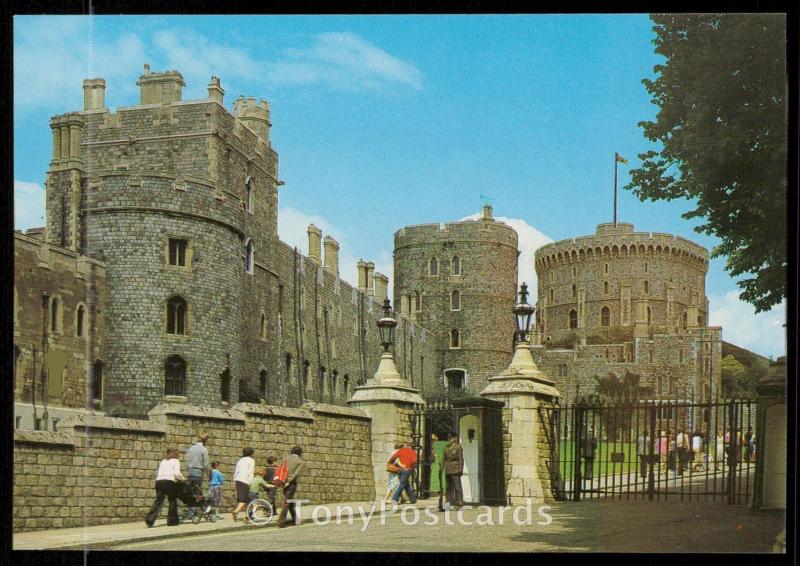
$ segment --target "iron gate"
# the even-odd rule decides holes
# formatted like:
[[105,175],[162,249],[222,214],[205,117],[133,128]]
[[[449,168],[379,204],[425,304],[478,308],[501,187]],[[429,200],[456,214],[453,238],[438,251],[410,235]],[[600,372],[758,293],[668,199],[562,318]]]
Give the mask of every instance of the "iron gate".
[[749,503],[752,496],[757,454],[756,405],[753,400],[744,399],[697,402],[686,400],[640,401],[609,403],[583,399],[570,406],[541,409],[550,412],[548,438],[550,449],[549,467],[556,500],[607,499],[644,499],[654,501],[673,499],[727,502],[731,504]]
[[[417,407],[411,415],[413,446],[417,453],[419,465],[414,480],[417,493],[424,498],[443,494],[445,480],[442,472],[441,457],[436,457],[437,443],[445,444],[451,431],[459,434],[462,447],[467,451],[472,448],[475,459],[472,472],[475,476],[473,501],[489,505],[503,505],[505,498],[501,410],[503,403],[480,397],[472,397],[453,399],[444,397],[430,400],[425,407]],[[465,421],[465,417],[472,419]]]

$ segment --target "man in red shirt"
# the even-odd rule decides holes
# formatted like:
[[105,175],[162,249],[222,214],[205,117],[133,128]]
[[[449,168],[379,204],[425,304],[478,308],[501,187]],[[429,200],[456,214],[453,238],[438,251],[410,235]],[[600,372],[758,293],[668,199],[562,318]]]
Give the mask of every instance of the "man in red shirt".
[[417,498],[410,481],[411,476],[413,469],[417,462],[417,457],[415,452],[408,444],[404,444],[403,447],[394,452],[387,462],[396,465],[401,469],[398,473],[399,479],[399,484],[392,497],[393,503],[398,503],[403,490],[406,490],[411,504],[416,503]]

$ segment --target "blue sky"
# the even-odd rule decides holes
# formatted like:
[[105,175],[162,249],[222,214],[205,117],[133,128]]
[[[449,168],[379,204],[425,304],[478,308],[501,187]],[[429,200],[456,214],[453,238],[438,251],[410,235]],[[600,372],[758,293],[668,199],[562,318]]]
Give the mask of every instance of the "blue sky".
[[[458,220],[477,212],[487,195],[498,217],[504,217],[518,229],[522,250],[521,278],[533,283],[532,250],[545,242],[594,233],[597,223],[611,221],[614,151],[637,163],[636,155],[651,147],[636,124],[657,113],[641,81],[660,60],[653,52],[651,23],[645,15],[563,15],[477,16],[328,16],[14,17],[15,228],[43,225],[43,185],[51,151],[49,116],[82,108],[82,78],[105,77],[108,108],[138,104],[136,80],[147,62],[153,71],[178,69],[185,77],[184,100],[205,98],[210,75],[220,76],[228,109],[239,94],[265,98],[271,103],[272,143],[279,155],[280,201],[279,230],[283,239],[305,250],[305,226],[312,221],[341,242],[341,269],[346,280],[355,280],[355,262],[362,257],[391,277],[392,233],[403,225]],[[722,324],[724,339],[766,355],[785,354],[785,304],[759,315],[739,299],[736,285],[724,270],[724,257],[711,261],[707,282],[712,324]],[[687,201],[640,203],[629,191],[619,190],[619,220],[634,223],[637,230],[675,233],[711,248],[717,240],[692,231],[695,224],[680,217],[693,206]],[[620,166],[620,188],[629,181],[627,166]]]

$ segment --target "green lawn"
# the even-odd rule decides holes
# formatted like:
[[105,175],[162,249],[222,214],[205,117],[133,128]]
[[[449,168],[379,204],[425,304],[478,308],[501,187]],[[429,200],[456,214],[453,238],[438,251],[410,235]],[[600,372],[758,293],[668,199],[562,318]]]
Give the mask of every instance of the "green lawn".
[[[634,474],[638,463],[638,457],[635,442],[610,442],[598,440],[593,469],[594,477],[610,474],[629,473]],[[567,480],[572,478],[574,471],[574,442],[563,440],[560,443],[560,469],[563,479]],[[611,462],[612,453],[624,453],[624,462],[618,463]]]

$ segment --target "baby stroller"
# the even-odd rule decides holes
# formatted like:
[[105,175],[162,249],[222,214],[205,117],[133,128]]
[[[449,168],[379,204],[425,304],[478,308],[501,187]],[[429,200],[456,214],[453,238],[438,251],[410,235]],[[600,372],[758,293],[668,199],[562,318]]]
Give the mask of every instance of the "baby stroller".
[[189,482],[181,482],[179,489],[179,499],[189,508],[193,511],[192,522],[197,525],[203,519],[210,522],[216,522],[217,518],[216,514],[211,513],[211,505],[198,486]]

